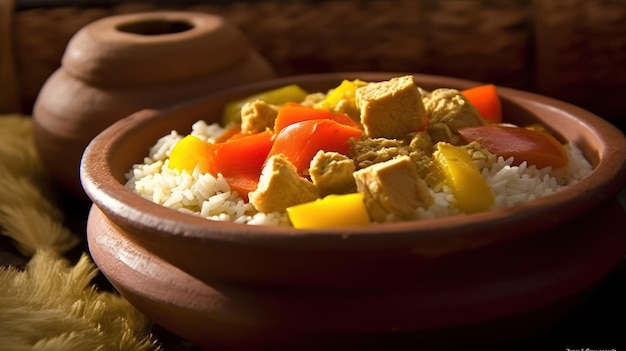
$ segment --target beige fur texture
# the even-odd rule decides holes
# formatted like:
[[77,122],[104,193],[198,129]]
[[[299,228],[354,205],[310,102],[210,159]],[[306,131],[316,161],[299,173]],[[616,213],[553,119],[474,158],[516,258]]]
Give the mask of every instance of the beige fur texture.
[[23,255],[31,258],[24,269],[13,267],[0,267],[0,351],[47,350],[81,351],[86,350],[124,350],[143,351],[160,349],[155,338],[149,334],[151,322],[117,293],[97,290],[92,281],[99,271],[85,252],[73,267],[63,255],[79,243],[81,239],[63,226],[63,213],[49,200],[45,170],[37,155],[32,136],[32,119],[26,116],[0,116],[0,233],[9,237]]

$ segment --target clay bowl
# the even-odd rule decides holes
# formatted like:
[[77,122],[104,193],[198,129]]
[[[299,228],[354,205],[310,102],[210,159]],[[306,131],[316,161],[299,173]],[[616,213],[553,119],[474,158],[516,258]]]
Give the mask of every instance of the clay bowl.
[[[85,191],[93,202],[87,229],[89,248],[97,265],[118,290],[140,310],[166,328],[204,347],[269,344],[373,333],[411,332],[472,325],[509,317],[542,308],[586,290],[611,270],[626,253],[626,240],[615,223],[621,211],[615,197],[626,182],[626,140],[620,131],[599,117],[566,103],[535,94],[499,87],[506,121],[521,124],[538,122],[547,126],[563,141],[575,142],[595,168],[586,179],[556,194],[507,209],[448,218],[343,229],[306,230],[278,227],[261,227],[215,222],[161,207],[124,188],[124,175],[134,163],[139,163],[157,139],[173,130],[188,133],[196,120],[217,121],[225,102],[275,87],[297,82],[308,91],[326,91],[345,79],[384,80],[400,74],[386,73],[348,73],[301,76],[278,79],[232,89],[163,109],[141,111],[113,124],[92,141],[82,157],[81,178]],[[445,77],[415,75],[416,84],[430,90],[440,87],[465,88],[479,83]]]

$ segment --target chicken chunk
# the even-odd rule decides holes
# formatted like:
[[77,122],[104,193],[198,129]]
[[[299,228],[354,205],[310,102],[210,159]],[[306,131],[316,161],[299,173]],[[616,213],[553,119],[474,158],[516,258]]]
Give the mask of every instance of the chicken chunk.
[[409,144],[410,150],[418,150],[423,151],[427,153],[433,153],[435,144],[432,139],[432,138],[428,132],[424,131],[421,131],[414,134]]
[[420,177],[428,186],[433,187],[440,183],[443,179],[443,175],[440,170],[434,159],[432,154],[418,149],[414,149],[409,155],[409,156],[414,163],[418,177]]
[[473,141],[468,144],[461,146],[463,149],[467,150],[471,157],[473,161],[478,162],[487,162],[495,157],[491,152],[486,149],[477,141]]
[[259,100],[258,100],[244,104],[241,110],[241,114],[242,124],[241,123],[242,132],[251,133],[258,133],[268,129],[272,129],[278,113],[278,107]]
[[360,122],[360,110],[351,102],[345,99],[339,101],[333,110],[333,112],[340,113],[345,113],[358,123]]
[[351,140],[351,145],[350,152],[355,162],[358,169],[366,168],[374,164],[390,160],[398,156],[409,154],[409,150],[402,140],[381,138],[365,138],[358,140]]
[[249,200],[259,211],[267,213],[274,212],[284,212],[286,208],[298,204],[315,200],[319,198],[319,192],[317,187],[312,183],[298,174],[296,168],[281,154],[270,156],[262,171],[257,189],[248,194]]
[[321,150],[314,156],[311,162],[311,166],[309,170],[312,182],[318,187],[321,197],[331,194],[344,194],[356,191],[356,184],[352,174],[356,168],[353,160],[346,156],[335,152],[325,152]]
[[466,127],[483,125],[486,123],[474,106],[465,99],[459,91],[454,89],[443,88],[437,89],[424,98],[425,108],[430,120],[426,130],[431,136],[435,144],[440,141],[447,142],[457,146],[461,140],[456,130]]
[[375,164],[369,167],[356,171],[353,175],[356,181],[358,191],[364,195],[364,200],[370,216],[374,221],[385,222],[390,214],[403,218],[410,219],[418,207],[429,207],[433,200],[427,186],[423,180],[417,176],[417,172],[413,161],[407,156],[401,156],[391,160]]
[[422,98],[411,75],[391,79],[387,81],[371,83],[356,90],[356,103],[360,110],[361,123],[367,136],[374,138],[381,137],[396,139],[405,139],[408,134],[417,130],[420,126],[424,125],[425,109]]

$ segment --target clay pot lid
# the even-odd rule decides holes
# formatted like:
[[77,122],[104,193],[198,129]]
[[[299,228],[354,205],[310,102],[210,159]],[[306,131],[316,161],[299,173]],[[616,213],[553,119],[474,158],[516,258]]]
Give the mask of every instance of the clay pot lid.
[[[194,78],[219,71],[239,60],[244,59],[250,50],[250,45],[238,28],[221,17],[205,13],[177,11],[158,11],[154,12],[122,15],[107,17],[91,23],[79,30],[69,42],[62,60],[62,67],[76,78],[99,85],[117,85],[163,83],[190,78]],[[164,67],[162,62],[175,62]]]

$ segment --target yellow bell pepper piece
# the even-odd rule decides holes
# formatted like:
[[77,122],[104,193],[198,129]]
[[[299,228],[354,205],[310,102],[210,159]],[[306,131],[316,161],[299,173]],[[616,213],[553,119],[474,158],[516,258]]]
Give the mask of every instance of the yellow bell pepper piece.
[[321,108],[333,111],[341,100],[346,100],[354,107],[356,107],[355,94],[356,89],[360,87],[364,86],[368,83],[360,80],[356,79],[352,81],[347,80],[343,80],[341,84],[335,88],[331,90],[321,102],[316,105],[317,108]]
[[241,109],[246,103],[261,100],[269,104],[276,105],[281,105],[290,102],[302,102],[308,94],[306,91],[296,84],[289,85],[256,94],[237,100],[230,102],[225,105],[224,112],[222,118],[222,125],[227,126],[231,124],[241,123]]
[[495,202],[493,194],[471,157],[464,149],[447,143],[440,142],[436,145],[437,149],[434,154],[434,158],[444,174],[446,183],[451,189],[456,199],[457,205],[463,212],[472,213],[489,210],[493,206]]
[[199,172],[204,173],[208,172],[210,168],[211,147],[210,144],[195,136],[191,135],[188,135],[176,143],[170,152],[168,168],[179,170],[185,170],[191,173],[197,165]]
[[325,228],[336,227],[365,226],[370,224],[370,219],[363,200],[363,195],[359,193],[341,195],[329,195],[321,199],[305,203],[292,206],[286,209],[288,216],[293,226],[300,229],[309,228]]

